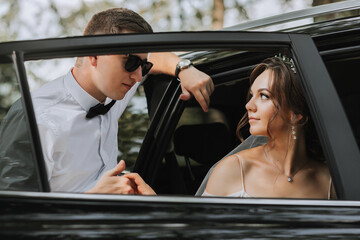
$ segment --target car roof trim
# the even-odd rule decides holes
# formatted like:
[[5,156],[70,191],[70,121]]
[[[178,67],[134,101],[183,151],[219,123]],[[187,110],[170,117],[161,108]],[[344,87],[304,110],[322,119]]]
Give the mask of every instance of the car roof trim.
[[334,13],[351,10],[358,9],[360,8],[360,1],[356,0],[350,0],[348,1],[340,2],[318,6],[300,10],[278,15],[260,19],[246,22],[229,27],[221,29],[220,31],[228,31],[232,30],[236,31],[243,30],[253,30],[265,27],[267,27],[279,24],[292,22],[304,19],[309,18],[320,16],[326,14]]

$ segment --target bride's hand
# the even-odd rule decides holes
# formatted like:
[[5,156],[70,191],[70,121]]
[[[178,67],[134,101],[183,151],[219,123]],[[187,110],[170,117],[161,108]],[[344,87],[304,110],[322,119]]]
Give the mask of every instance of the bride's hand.
[[141,178],[139,174],[135,173],[128,173],[122,176],[126,178],[127,178],[133,182],[136,186],[136,190],[135,194],[148,195],[156,195],[155,191]]

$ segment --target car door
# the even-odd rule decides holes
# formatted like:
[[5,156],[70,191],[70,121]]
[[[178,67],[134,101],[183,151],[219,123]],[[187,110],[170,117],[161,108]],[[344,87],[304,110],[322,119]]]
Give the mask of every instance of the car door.
[[[214,239],[234,237],[238,238],[253,236],[274,238],[305,235],[309,238],[324,237],[324,227],[328,229],[337,229],[337,236],[344,236],[349,233],[355,235],[360,231],[355,227],[359,220],[360,193],[354,183],[360,181],[359,150],[342,106],[329,76],[315,45],[308,35],[296,34],[248,32],[195,32],[186,33],[130,34],[123,35],[82,37],[29,41],[14,43],[2,43],[0,47],[1,63],[13,63],[17,73],[22,94],[22,105],[25,110],[27,128],[29,133],[39,192],[9,191],[4,190],[0,192],[0,200],[2,204],[2,236],[58,239],[63,236],[70,238],[89,238],[121,237],[125,239],[147,238],[166,239],[172,238],[187,239]],[[353,201],[340,201],[265,199],[203,198],[171,195],[159,196],[133,196],[95,195],[68,193],[52,193],[48,183],[42,155],[42,151],[24,65],[24,61],[42,59],[135,52],[176,51],[217,51],[222,49],[244,52],[262,52],[266,55],[275,52],[285,52],[291,55],[296,65],[327,161],[339,199]],[[134,170],[140,173],[143,178],[152,185],[161,170],[161,163],[167,152],[167,148],[183,109],[185,103],[179,100],[181,89],[178,79],[172,79],[161,86],[163,93],[149,110],[151,123],[143,142]],[[216,85],[220,85],[224,78],[209,71]],[[338,218],[337,214],[342,214],[343,218]]]

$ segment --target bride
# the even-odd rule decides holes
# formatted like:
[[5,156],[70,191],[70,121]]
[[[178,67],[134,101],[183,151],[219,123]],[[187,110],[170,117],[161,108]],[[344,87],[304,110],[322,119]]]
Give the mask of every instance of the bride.
[[211,174],[207,183],[205,191],[202,196],[256,197],[277,198],[303,198],[324,199],[337,198],[328,168],[321,157],[321,148],[315,144],[311,135],[316,131],[312,127],[307,107],[299,81],[296,76],[292,60],[276,57],[266,59],[254,69],[250,76],[250,84],[249,97],[246,106],[247,112],[239,123],[237,131],[240,137],[240,129],[249,123],[251,135],[264,136],[268,139],[266,144],[253,148],[244,150],[225,158],[218,163]]

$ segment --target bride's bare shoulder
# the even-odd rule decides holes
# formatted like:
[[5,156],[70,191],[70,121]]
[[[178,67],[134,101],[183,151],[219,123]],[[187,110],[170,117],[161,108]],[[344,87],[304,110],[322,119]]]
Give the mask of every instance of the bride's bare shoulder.
[[225,196],[232,193],[238,189],[232,189],[237,186],[241,186],[238,182],[240,178],[239,175],[240,171],[239,160],[236,155],[230,155],[219,162],[213,170],[210,176],[206,187],[206,191],[211,194],[221,196]]
[[226,174],[235,170],[236,171],[239,167],[239,157],[235,154],[233,154],[221,160],[214,169],[213,173],[215,172],[219,174]]
[[263,153],[263,148],[262,146],[258,146],[258,147],[251,148],[249,149],[243,150],[235,154],[239,160],[240,160],[245,164],[250,164],[255,161],[256,161],[262,157]]
[[207,192],[216,195],[227,195],[242,190],[242,179],[241,175],[243,171],[240,169],[250,169],[252,165],[252,160],[256,159],[256,155],[258,155],[260,150],[257,148],[250,149],[244,150],[229,156],[220,161],[214,169],[209,178],[206,189]]

